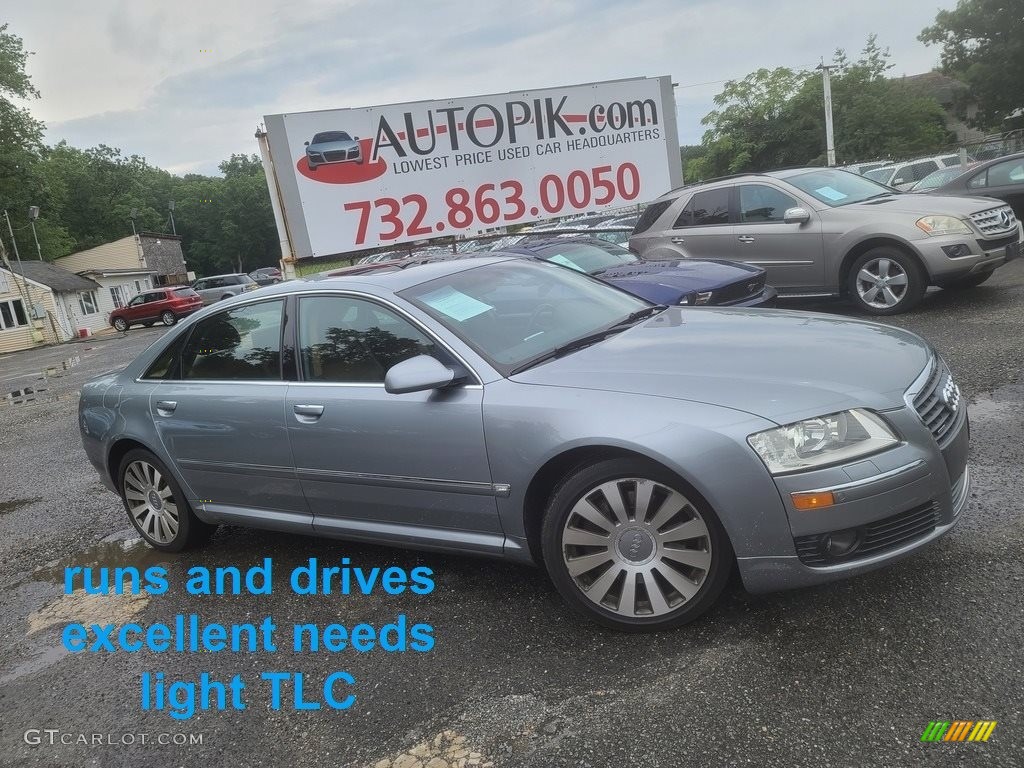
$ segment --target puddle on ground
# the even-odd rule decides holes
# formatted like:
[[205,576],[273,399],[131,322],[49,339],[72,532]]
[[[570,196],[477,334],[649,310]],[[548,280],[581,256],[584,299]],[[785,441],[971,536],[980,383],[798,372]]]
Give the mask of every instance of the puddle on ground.
[[10,512],[37,502],[41,501],[43,498],[38,496],[24,499],[16,499],[9,501],[0,502],[0,514]]
[[105,567],[111,568],[133,566],[143,572],[146,567],[170,563],[167,553],[148,547],[132,528],[113,534],[73,555],[46,564],[32,573],[30,577],[32,581],[49,581],[63,585],[65,568],[75,566],[98,568]]
[[[133,529],[125,529],[109,536],[97,543],[65,558],[52,561],[34,571],[14,586],[28,582],[48,582],[61,588],[55,598],[27,616],[25,637],[29,638],[43,631],[72,623],[91,624],[125,624],[147,607],[150,598],[147,593],[115,595],[90,595],[79,589],[70,594],[64,594],[63,587],[66,567],[112,568],[134,566],[141,572],[148,566],[168,563],[167,555],[146,545]],[[40,647],[37,639],[33,644],[40,649],[8,670],[0,671],[0,684],[5,684],[48,668],[68,655],[62,645]]]
[[24,406],[46,404],[77,398],[79,394],[78,390],[71,392],[59,394],[50,394],[46,387],[26,387],[6,394],[0,401],[0,407],[9,406]]
[[65,375],[67,371],[76,366],[81,362],[81,357],[77,355],[63,361],[58,365],[51,366],[42,371],[42,375],[39,380],[43,380],[49,378],[59,377]]

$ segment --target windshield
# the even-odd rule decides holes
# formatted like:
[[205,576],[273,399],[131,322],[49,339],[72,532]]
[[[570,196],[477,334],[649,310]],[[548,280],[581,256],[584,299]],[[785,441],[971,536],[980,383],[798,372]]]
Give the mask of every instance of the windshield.
[[891,177],[893,170],[891,166],[866,171],[863,175],[864,177],[883,183]]
[[319,143],[341,141],[351,141],[350,135],[343,131],[332,131],[328,132],[317,133],[313,138],[312,143]]
[[616,266],[636,263],[639,259],[627,250],[611,243],[600,246],[596,244],[573,242],[562,244],[547,245],[537,249],[536,253],[546,260],[590,274],[594,274]]
[[892,194],[893,190],[872,180],[849,172],[826,169],[822,169],[794,175],[784,180],[818,200],[832,207],[839,207],[856,203],[885,194]]
[[516,259],[472,268],[406,289],[398,294],[429,314],[458,336],[506,376],[520,364],[545,354],[573,340],[601,330],[626,319],[631,313],[650,308],[652,304],[576,271],[554,267],[534,260]]

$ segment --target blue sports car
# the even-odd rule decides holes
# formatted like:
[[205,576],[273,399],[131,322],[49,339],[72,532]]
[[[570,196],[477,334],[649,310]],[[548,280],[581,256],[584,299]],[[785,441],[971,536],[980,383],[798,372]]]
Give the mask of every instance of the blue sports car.
[[777,293],[773,287],[766,285],[766,271],[758,267],[732,261],[687,259],[647,261],[641,259],[622,247],[598,238],[585,236],[567,238],[563,236],[549,239],[526,239],[512,246],[502,248],[503,252],[532,256],[584,272],[655,303],[665,305],[703,305],[757,307],[775,306]]
[[358,142],[358,137],[351,137],[346,131],[328,131],[315,134],[311,141],[305,143],[308,168],[314,172],[320,165],[348,162],[363,163],[362,151]]

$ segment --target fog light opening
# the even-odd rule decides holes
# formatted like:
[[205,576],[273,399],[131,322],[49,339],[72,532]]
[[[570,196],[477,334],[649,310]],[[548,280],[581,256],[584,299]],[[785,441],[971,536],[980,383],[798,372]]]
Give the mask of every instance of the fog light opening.
[[861,529],[851,529],[825,534],[822,538],[821,543],[822,551],[831,559],[841,559],[852,554],[859,548],[862,538]]

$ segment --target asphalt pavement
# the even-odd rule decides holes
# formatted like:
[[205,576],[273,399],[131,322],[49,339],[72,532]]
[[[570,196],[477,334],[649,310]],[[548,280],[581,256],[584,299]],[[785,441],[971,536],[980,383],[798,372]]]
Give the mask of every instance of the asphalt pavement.
[[[542,767],[571,766],[1024,766],[1024,596],[1024,536],[1019,503],[1024,487],[1024,262],[1016,262],[982,287],[960,294],[933,291],[916,311],[887,321],[922,334],[944,354],[970,404],[974,490],[959,527],[918,555],[881,571],[827,586],[762,596],[748,596],[734,579],[717,608],[694,625],[655,635],[622,635],[574,620],[540,571],[505,563],[224,527],[205,548],[185,556],[158,554],[137,542],[118,499],[103,487],[81,449],[76,422],[77,392],[84,380],[123,366],[164,331],[158,328],[0,357],[0,766],[362,766],[408,768],[477,765]],[[281,627],[297,622],[384,625],[401,614],[433,625],[436,647],[429,653],[330,653],[68,654],[60,648],[60,629],[69,622],[147,624],[193,613],[227,624],[272,616]],[[356,679],[356,703],[348,711],[271,709],[266,696],[254,696],[246,711],[201,711],[187,721],[139,708],[140,675],[161,670],[170,680],[195,680],[205,671],[222,680],[274,670],[304,672],[312,698],[327,675],[343,669]],[[172,584],[182,584],[191,564],[255,566],[266,556],[275,560],[274,595],[189,596],[179,589],[153,597],[62,595],[64,566],[166,566]],[[437,587],[430,595],[298,596],[287,590],[286,573],[311,557],[332,565],[347,556],[354,565],[433,568]],[[995,720],[999,723],[986,743],[921,743],[922,731],[935,720]],[[857,316],[848,306],[824,304],[800,307]],[[202,744],[141,744],[147,740],[201,740]]]

